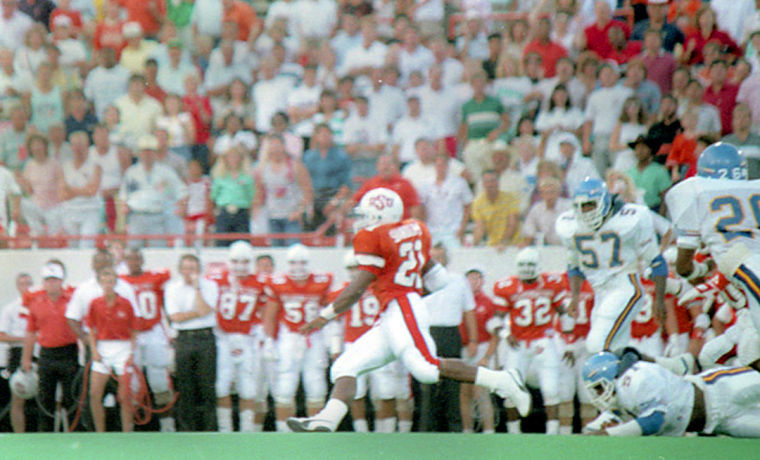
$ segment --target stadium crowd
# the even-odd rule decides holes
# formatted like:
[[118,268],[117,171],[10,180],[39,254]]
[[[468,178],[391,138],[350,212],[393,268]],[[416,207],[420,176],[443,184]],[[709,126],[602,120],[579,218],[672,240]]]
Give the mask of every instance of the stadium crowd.
[[[568,198],[585,177],[599,177],[626,202],[644,204],[653,211],[664,249],[671,238],[663,196],[672,185],[695,174],[699,152],[720,139],[740,147],[749,164],[749,178],[760,178],[760,1],[746,0],[465,0],[447,3],[442,0],[278,0],[259,9],[243,0],[2,0],[0,15],[0,225],[7,247],[30,247],[30,237],[49,236],[35,244],[41,247],[95,247],[94,236],[125,233],[138,236],[216,233],[279,234],[266,242],[274,246],[291,246],[303,232],[351,234],[350,211],[366,192],[380,186],[396,191],[404,202],[405,216],[424,220],[441,249],[486,245],[502,251],[509,246],[560,245],[555,218],[573,206]],[[690,298],[662,324],[644,311],[639,340],[652,339],[652,354],[698,353],[709,325],[700,320],[701,304],[689,311]],[[252,431],[262,426],[259,394],[240,396],[240,426]],[[496,309],[477,283],[481,268],[468,272],[474,297],[467,310]],[[374,410],[399,420],[399,429],[411,429],[411,407],[396,404]],[[226,430],[230,403],[217,382],[212,405]],[[191,314],[208,319],[199,329],[218,326],[211,311],[218,299],[211,295]],[[557,403],[561,430],[571,426],[573,392]],[[208,414],[178,428],[217,429]],[[304,383],[307,410],[326,395]],[[284,357],[263,336],[260,346],[276,361]],[[60,286],[52,286],[58,306],[73,294]],[[91,340],[75,327],[64,345]],[[47,264],[44,279],[63,281],[63,273]],[[169,322],[182,323],[186,310],[168,311]],[[466,396],[484,406],[491,401],[465,388]],[[276,406],[288,408],[293,395],[288,391]],[[464,430],[472,429],[472,416],[463,409]],[[724,311],[718,332],[735,319]],[[488,343],[483,315],[478,342]],[[29,288],[28,275],[18,280],[20,294]],[[166,245],[163,239],[146,239],[145,246]],[[184,272],[189,296],[196,280]],[[18,336],[6,329],[5,339],[18,345]],[[49,386],[42,405],[53,406]],[[213,367],[211,358],[200,356],[197,362]],[[221,237],[215,244],[227,247],[233,240]],[[187,402],[177,401],[177,411],[188,411]],[[92,283],[102,285],[100,266]],[[282,410],[277,421],[292,415]]]

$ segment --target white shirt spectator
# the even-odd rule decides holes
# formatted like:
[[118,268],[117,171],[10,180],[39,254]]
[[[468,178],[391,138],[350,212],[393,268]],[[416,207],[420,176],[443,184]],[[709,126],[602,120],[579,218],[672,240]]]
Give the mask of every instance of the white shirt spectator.
[[513,127],[516,127],[524,108],[524,99],[526,95],[533,91],[536,87],[528,77],[510,77],[506,78],[501,78],[494,81],[492,87],[492,94],[499,99],[510,117],[510,122]]
[[[89,307],[93,300],[103,295],[103,291],[95,276],[92,277],[77,287],[72,296],[67,306],[65,316],[66,318],[81,322],[86,316],[89,310]],[[135,290],[131,285],[118,277],[115,287],[115,292],[130,302],[137,317],[141,316],[137,306]]]
[[416,71],[420,72],[424,75],[429,67],[434,63],[435,59],[432,52],[428,49],[421,45],[418,45],[416,49],[411,53],[406,50],[406,48],[402,48],[398,56],[398,66],[401,76],[402,81],[407,82],[410,74]]
[[[73,158],[62,163],[62,167],[63,179],[68,186],[75,188],[82,188],[91,182],[96,175],[100,167],[97,162],[88,156],[87,160],[77,169]],[[83,212],[95,209],[100,209],[103,205],[103,200],[98,192],[93,196],[78,196],[69,199],[62,203],[63,208],[68,212]]]
[[295,5],[295,13],[293,17],[295,21],[296,34],[300,39],[309,38],[315,38],[324,39],[330,36],[337,22],[338,13],[337,8],[337,3],[333,0],[298,0]]
[[394,86],[383,85],[376,91],[371,86],[364,95],[368,98],[369,105],[370,117],[391,126],[406,113],[406,98],[403,91],[399,88]]
[[100,191],[114,189],[118,189],[121,183],[122,175],[121,164],[116,146],[110,146],[107,152],[103,154],[98,153],[97,148],[93,145],[89,149],[88,159],[101,167],[102,172],[100,186]]
[[219,38],[221,35],[223,12],[222,2],[219,0],[195,0],[191,18],[191,22],[197,29],[199,35],[209,36],[213,38]]
[[[572,106],[577,108],[582,109],[587,95],[587,90],[584,84],[580,82],[581,81],[574,77],[564,84],[568,92],[570,100]],[[536,89],[542,92],[544,99],[542,108],[547,109],[549,105],[551,94],[559,83],[559,77],[556,76],[548,79],[543,79],[537,84]]]
[[563,241],[556,235],[555,223],[560,214],[572,208],[572,204],[571,200],[559,197],[552,210],[547,209],[546,202],[543,200],[536,202],[530,209],[524,221],[521,233],[527,237],[534,238],[534,244],[539,245],[561,245]]
[[[700,133],[720,133],[722,129],[719,112],[717,108],[711,104],[703,103],[697,109],[698,120],[696,130]],[[688,109],[687,105],[683,104],[678,107],[678,116],[681,117]],[[739,96],[737,96],[737,100],[741,101],[741,88],[740,86]]]
[[[424,164],[418,158],[404,167],[402,171],[402,176],[411,182],[415,189],[420,190],[427,183],[434,180],[436,175],[435,166],[433,160],[428,164]],[[460,176],[464,172],[465,168],[464,164],[458,160],[453,158],[449,160],[449,175]]]
[[23,44],[25,35],[28,30],[34,23],[31,18],[17,9],[10,18],[6,18],[0,15],[0,40],[0,47],[16,50],[20,48]]
[[[104,113],[106,108],[111,105],[120,97],[126,93],[128,82],[130,75],[128,70],[120,65],[117,65],[109,69],[101,66],[97,67],[90,72],[87,77],[84,84],[84,92],[87,99],[93,101],[95,112],[99,119],[102,119]],[[124,116],[122,113],[122,122]]]
[[430,326],[443,327],[460,326],[464,311],[473,311],[475,307],[475,303],[472,291],[465,277],[461,274],[449,272],[449,279],[447,284],[443,288],[424,297],[423,299],[430,313]]
[[243,63],[234,63],[234,59],[232,64],[226,66],[224,62],[216,64],[210,63],[205,75],[204,89],[209,90],[228,85],[238,78],[247,85],[252,83],[252,77],[250,67]]
[[[320,85],[316,84],[310,87],[303,84],[295,88],[288,96],[288,108],[302,108],[318,105],[322,89]],[[296,123],[293,127],[293,131],[298,135],[304,137],[311,137],[314,128],[314,124],[310,117]]]
[[120,110],[121,130],[128,140],[135,141],[141,137],[150,134],[155,126],[155,122],[158,117],[162,115],[163,109],[161,105],[158,101],[147,95],[143,95],[139,101],[136,101],[127,94],[117,99],[114,104]]
[[21,191],[13,175],[10,170],[3,166],[0,166],[0,225],[2,228],[7,230],[9,224],[7,204],[10,197],[14,195],[19,196],[21,195]]
[[718,28],[728,33],[734,41],[741,44],[745,34],[744,27],[746,18],[752,17],[756,13],[755,0],[711,0],[709,3],[710,7],[716,14]]
[[444,86],[448,87],[456,85],[462,81],[464,70],[464,66],[459,60],[449,57],[440,63],[443,72],[443,76],[442,78]]
[[[195,301],[196,291],[194,287],[188,284],[181,278],[171,280],[167,283],[164,296],[164,303],[167,315],[170,316],[178,313],[189,312],[195,309]],[[178,330],[188,330],[210,328],[216,326],[215,312],[212,312],[202,317],[192,319],[178,323],[172,323],[173,327]],[[202,298],[212,309],[216,307],[219,295],[219,289],[216,283],[210,280],[200,277],[199,282],[200,293]]]
[[298,2],[291,0],[277,0],[272,2],[267,9],[265,24],[266,29],[270,29],[277,19],[284,19],[287,26],[287,31],[289,35],[293,35],[297,34],[296,25],[296,21]]
[[537,117],[535,127],[537,131],[542,132],[551,129],[574,131],[581,127],[585,120],[583,112],[579,109],[574,107],[567,109],[563,109],[556,107],[551,111],[541,111]]
[[173,93],[181,96],[185,94],[185,89],[184,82],[186,77],[194,75],[199,77],[198,72],[195,66],[191,64],[184,64],[181,60],[178,66],[174,67],[168,62],[164,65],[159,66],[156,79],[159,86],[167,93]]
[[330,41],[330,46],[335,53],[336,57],[337,66],[339,69],[343,67],[347,55],[350,50],[356,47],[362,47],[362,35],[357,31],[354,35],[350,35],[344,30],[339,30],[336,34]]
[[372,144],[387,143],[389,140],[389,134],[385,124],[376,120],[369,114],[365,117],[361,117],[358,111],[354,110],[346,120],[343,129],[343,136],[344,144]]
[[610,136],[612,133],[622,110],[623,105],[626,99],[634,94],[630,88],[620,85],[612,87],[595,89],[589,96],[585,112],[585,119],[592,122],[592,134],[597,135]]
[[444,87],[440,90],[436,91],[429,86],[423,86],[415,93],[420,99],[421,108],[423,116],[431,120],[439,129],[442,137],[455,136],[459,127],[462,103],[453,89]]
[[40,63],[48,61],[47,52],[43,46],[37,50],[33,50],[23,45],[21,48],[17,49],[14,58],[14,68],[17,73],[33,80],[36,78],[35,75]]
[[408,163],[416,160],[415,147],[415,142],[421,138],[437,139],[441,136],[437,129],[430,120],[421,116],[414,118],[406,116],[401,119],[396,124],[392,132],[392,143],[399,146],[399,154],[398,158],[401,163]]
[[254,84],[252,90],[252,98],[256,112],[255,117],[257,130],[264,132],[271,128],[271,118],[276,112],[285,111],[287,107],[288,95],[291,89],[288,79],[280,78],[275,78],[267,80],[261,80]]
[[155,214],[163,212],[166,205],[172,205],[179,199],[186,195],[186,187],[177,174],[171,167],[158,162],[153,165],[150,172],[146,171],[145,166],[141,161],[129,167],[125,172],[119,193],[119,198],[127,203],[130,211]]
[[425,208],[426,221],[431,233],[433,242],[441,241],[447,244],[452,238],[456,240],[456,233],[459,229],[463,219],[465,207],[473,202],[473,195],[466,181],[450,169],[445,179],[440,185],[434,178],[424,183],[418,190],[421,201]]
[[352,70],[369,66],[374,67],[382,67],[385,63],[387,49],[386,45],[378,41],[373,42],[369,48],[365,48],[361,41],[357,45],[347,50],[340,71],[341,75],[348,75]]
[[444,14],[444,4],[443,0],[416,0],[415,3],[422,4],[414,13],[414,21],[442,21]]
[[60,65],[64,67],[72,67],[76,66],[80,63],[87,61],[87,52],[85,47],[80,40],[72,39],[67,39],[56,42],[55,44],[61,53],[60,60]]

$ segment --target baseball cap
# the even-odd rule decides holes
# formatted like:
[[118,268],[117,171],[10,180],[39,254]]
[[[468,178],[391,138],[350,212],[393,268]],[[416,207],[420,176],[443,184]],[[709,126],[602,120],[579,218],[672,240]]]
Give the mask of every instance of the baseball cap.
[[484,275],[484,271],[482,267],[478,265],[474,265],[470,267],[465,271],[465,276],[470,274],[471,273],[477,273],[481,275]]
[[138,142],[138,150],[158,150],[158,141],[155,136],[151,135],[145,135],[140,138]]
[[125,38],[131,38],[140,37],[143,32],[142,26],[137,22],[127,22],[122,29],[122,33]]
[[49,263],[42,267],[41,274],[42,279],[52,278],[56,278],[62,280],[64,279],[64,273],[62,268],[60,265],[53,263]]
[[54,18],[52,25],[55,27],[68,27],[72,26],[72,22],[71,18],[65,15],[59,15]]

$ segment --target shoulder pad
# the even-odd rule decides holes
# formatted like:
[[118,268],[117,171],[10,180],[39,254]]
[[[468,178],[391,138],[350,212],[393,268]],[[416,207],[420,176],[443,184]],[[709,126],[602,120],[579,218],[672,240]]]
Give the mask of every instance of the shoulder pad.
[[572,238],[577,228],[577,222],[574,210],[569,210],[562,213],[557,219],[555,223],[555,231],[561,238],[566,239]]

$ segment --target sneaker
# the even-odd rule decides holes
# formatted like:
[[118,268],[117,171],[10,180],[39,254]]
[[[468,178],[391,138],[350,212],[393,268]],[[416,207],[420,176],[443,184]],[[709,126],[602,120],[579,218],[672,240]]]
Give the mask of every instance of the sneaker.
[[332,432],[333,430],[329,421],[310,418],[301,418],[289,417],[286,422],[288,427],[294,432]]
[[521,417],[525,417],[530,413],[531,405],[531,395],[524,383],[521,375],[519,371],[515,369],[507,369],[501,373],[503,377],[494,392],[504,399],[508,399],[514,403]]

